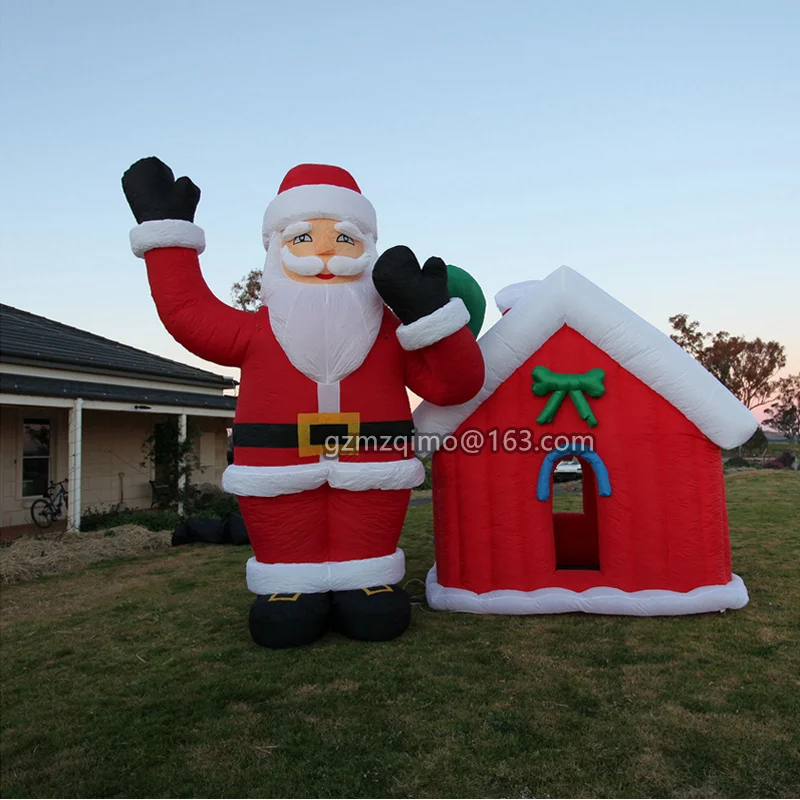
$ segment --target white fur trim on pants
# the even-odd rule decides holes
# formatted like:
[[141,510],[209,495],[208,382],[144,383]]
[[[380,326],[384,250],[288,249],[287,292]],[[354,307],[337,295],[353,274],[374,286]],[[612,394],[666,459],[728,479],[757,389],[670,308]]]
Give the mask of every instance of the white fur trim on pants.
[[271,233],[282,231],[289,223],[320,218],[326,218],[352,222],[364,233],[370,233],[377,241],[377,227],[376,214],[373,206],[362,194],[343,187],[323,184],[298,186],[280,193],[271,201],[265,212],[262,227],[262,236],[264,247],[268,250]]
[[405,574],[404,552],[399,548],[392,554],[374,558],[335,562],[305,563],[262,563],[251,557],[247,562],[246,575],[248,589],[258,595],[289,592],[299,592],[310,593],[356,589],[399,582]]
[[227,492],[241,496],[272,497],[315,489],[327,482],[333,488],[355,491],[374,489],[394,490],[415,488],[426,479],[424,467],[417,457],[392,462],[341,462],[337,460],[323,461],[318,463],[290,466],[258,467],[233,464],[227,467],[222,478],[222,487]]
[[462,299],[457,297],[452,299],[446,305],[408,325],[402,325],[397,328],[397,337],[403,349],[410,351],[420,349],[435,343],[458,331],[470,321],[470,315]]
[[148,250],[169,247],[177,247],[190,248],[202,253],[205,249],[205,238],[203,229],[189,221],[183,220],[166,219],[142,222],[130,231],[130,241],[133,253],[141,259]]
[[741,578],[734,574],[730,582],[724,585],[702,586],[688,592],[680,592],[656,589],[627,592],[612,587],[595,587],[579,592],[557,587],[549,587],[527,592],[507,589],[478,594],[464,589],[443,586],[438,583],[436,565],[428,573],[426,584],[426,598],[432,609],[484,614],[526,615],[578,612],[613,615],[658,616],[715,612],[741,608],[749,602],[748,592]]

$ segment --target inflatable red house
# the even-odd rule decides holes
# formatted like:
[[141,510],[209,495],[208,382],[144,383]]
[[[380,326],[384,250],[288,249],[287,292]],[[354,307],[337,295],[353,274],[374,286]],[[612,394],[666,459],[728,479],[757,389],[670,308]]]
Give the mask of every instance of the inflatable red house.
[[[503,316],[480,340],[487,370],[483,390],[469,403],[443,408],[424,402],[414,415],[417,432],[431,435],[436,562],[427,579],[428,603],[435,609],[507,614],[558,613],[576,611],[606,614],[665,615],[718,611],[743,607],[749,599],[742,579],[732,575],[721,451],[744,443],[758,427],[752,413],[696,361],[667,336],[573,270],[563,266],[544,279],[497,295]],[[576,458],[581,465],[583,512],[553,513],[553,472],[559,460]]]

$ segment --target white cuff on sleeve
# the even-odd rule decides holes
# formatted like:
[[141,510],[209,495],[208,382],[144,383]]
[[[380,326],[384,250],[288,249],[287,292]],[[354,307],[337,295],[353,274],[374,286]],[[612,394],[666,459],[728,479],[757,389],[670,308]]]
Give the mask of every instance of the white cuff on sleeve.
[[133,228],[130,232],[130,241],[133,252],[137,257],[143,258],[145,253],[153,249],[169,247],[179,247],[195,249],[199,254],[205,250],[205,238],[203,229],[188,221],[184,220],[167,219],[161,220],[146,221]]
[[458,331],[469,322],[470,315],[462,299],[457,297],[451,299],[449,303],[433,312],[407,325],[402,325],[397,328],[397,336],[402,348],[408,351],[416,350],[429,346]]

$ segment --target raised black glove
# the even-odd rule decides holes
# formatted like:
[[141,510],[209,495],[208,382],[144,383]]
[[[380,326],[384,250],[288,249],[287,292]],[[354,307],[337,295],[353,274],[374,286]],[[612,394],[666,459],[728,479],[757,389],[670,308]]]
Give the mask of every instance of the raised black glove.
[[450,300],[447,284],[447,269],[443,259],[436,257],[429,258],[421,269],[418,260],[410,248],[400,245],[391,248],[383,253],[376,261],[373,271],[373,282],[382,299],[406,326],[446,305]]
[[138,223],[155,220],[173,219],[193,222],[195,213],[201,194],[200,189],[187,177],[181,177],[176,182],[172,170],[155,156],[136,161],[122,176],[122,188],[131,209]]

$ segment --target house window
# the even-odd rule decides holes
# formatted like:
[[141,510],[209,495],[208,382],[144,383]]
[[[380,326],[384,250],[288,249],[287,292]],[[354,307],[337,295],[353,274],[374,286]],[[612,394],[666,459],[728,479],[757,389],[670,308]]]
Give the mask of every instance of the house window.
[[23,423],[22,491],[23,497],[43,495],[46,491],[50,483],[51,437],[50,419],[24,418]]

